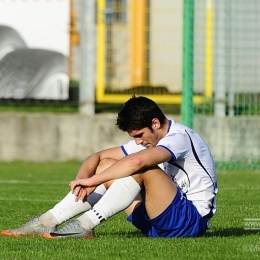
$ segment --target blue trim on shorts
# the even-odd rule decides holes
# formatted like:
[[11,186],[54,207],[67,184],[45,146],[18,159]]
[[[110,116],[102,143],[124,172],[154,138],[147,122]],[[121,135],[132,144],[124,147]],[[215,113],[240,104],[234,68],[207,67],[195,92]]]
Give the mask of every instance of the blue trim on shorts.
[[196,237],[203,236],[208,228],[208,219],[203,218],[198,212],[195,206],[191,202],[185,198],[180,190],[178,190],[176,195],[171,204],[160,215],[155,218],[151,219],[147,216],[145,208],[144,203],[142,203],[128,216],[127,220],[130,222],[144,234],[147,236],[156,238],[159,237],[169,238],[188,237]]

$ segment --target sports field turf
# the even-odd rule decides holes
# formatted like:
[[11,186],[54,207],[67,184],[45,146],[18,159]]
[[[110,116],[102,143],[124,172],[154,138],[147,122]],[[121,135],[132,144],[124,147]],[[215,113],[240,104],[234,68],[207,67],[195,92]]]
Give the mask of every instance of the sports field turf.
[[[183,259],[187,260],[194,259],[260,259],[260,230],[248,230],[244,228],[260,228],[260,171],[242,171],[218,171],[219,193],[217,197],[218,210],[211,222],[211,228],[205,237],[189,239],[153,239],[145,237],[134,227],[127,222],[123,213],[118,214],[96,228],[96,238],[90,240],[76,239],[50,240],[39,237],[5,237],[0,235],[0,260],[22,259],[20,260],[35,259],[102,259],[106,260],[113,259],[150,259]],[[51,163],[32,163],[18,162],[6,163],[0,162],[0,230],[21,225],[30,218],[45,211],[51,207],[65,195],[69,189],[68,182],[74,178],[81,162]]]

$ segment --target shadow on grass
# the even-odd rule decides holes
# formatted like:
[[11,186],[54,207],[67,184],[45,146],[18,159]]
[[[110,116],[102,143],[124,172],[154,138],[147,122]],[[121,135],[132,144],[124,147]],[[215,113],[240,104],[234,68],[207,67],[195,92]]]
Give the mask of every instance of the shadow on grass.
[[109,231],[110,232],[106,232],[102,231],[104,232],[97,232],[98,237],[105,237],[107,236],[112,237],[110,236],[115,237],[122,238],[122,237],[126,238],[141,237],[147,237],[144,235],[139,231],[129,231],[121,232],[123,231],[118,232],[118,231],[113,232]]
[[242,228],[225,228],[227,229],[218,230],[214,230],[210,231],[210,229],[205,235],[205,237],[228,237],[237,236],[235,237],[243,236],[247,236],[257,234],[259,235],[260,234],[260,230],[245,230]]
[[[260,230],[245,230],[242,228],[225,228],[227,229],[215,230],[210,230],[205,234],[204,238],[211,237],[237,237],[255,235],[260,235]],[[143,237],[147,237],[139,231],[110,231],[108,232],[102,231],[97,234],[95,234],[99,237],[105,237],[130,238],[134,238],[138,237],[139,238]]]

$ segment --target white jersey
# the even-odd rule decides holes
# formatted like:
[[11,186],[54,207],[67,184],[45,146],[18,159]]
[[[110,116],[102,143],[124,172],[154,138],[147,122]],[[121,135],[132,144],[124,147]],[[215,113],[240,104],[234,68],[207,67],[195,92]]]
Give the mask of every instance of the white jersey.
[[[159,165],[172,179],[175,184],[181,189],[185,197],[193,203],[196,207],[201,216],[206,216],[210,217],[214,215],[216,210],[216,203],[215,198],[218,189],[217,187],[216,172],[214,162],[210,151],[207,145],[199,135],[191,129],[183,125],[178,123],[173,120],[169,120],[169,127],[168,132],[165,137],[160,140],[157,145],[166,148],[172,155],[172,159]],[[145,146],[135,144],[135,140],[132,140],[122,146],[122,150],[126,155],[134,153],[147,148],[143,147]]]

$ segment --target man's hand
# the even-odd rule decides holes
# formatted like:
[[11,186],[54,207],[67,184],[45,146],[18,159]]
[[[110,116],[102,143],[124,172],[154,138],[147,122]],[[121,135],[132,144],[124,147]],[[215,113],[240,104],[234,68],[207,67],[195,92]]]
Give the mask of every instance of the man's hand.
[[91,183],[89,179],[91,178],[86,178],[88,179],[77,179],[73,181],[70,182],[71,191],[76,197],[75,201],[81,200],[84,201],[84,199],[92,193],[96,188],[96,186],[87,186],[92,184],[89,183]]

